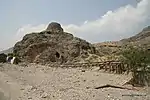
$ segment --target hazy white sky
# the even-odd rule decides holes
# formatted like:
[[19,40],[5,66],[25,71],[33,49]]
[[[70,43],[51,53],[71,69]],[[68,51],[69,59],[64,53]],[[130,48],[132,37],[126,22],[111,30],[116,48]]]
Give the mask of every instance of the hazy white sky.
[[91,42],[100,42],[104,41],[117,40],[128,37],[134,35],[142,30],[146,26],[150,25],[150,0],[114,0],[111,2],[113,0],[23,0],[0,0],[0,11],[1,15],[0,22],[0,50],[3,50],[13,46],[17,42],[15,41],[21,40],[24,35],[31,32],[36,32],[44,30],[47,26],[49,22],[54,21],[61,23],[66,32],[70,32],[77,36],[87,40]]

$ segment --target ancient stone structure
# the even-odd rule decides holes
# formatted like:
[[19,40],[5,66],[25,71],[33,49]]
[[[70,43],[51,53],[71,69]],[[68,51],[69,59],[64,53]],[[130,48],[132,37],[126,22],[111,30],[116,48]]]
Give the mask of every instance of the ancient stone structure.
[[53,22],[49,24],[46,30],[51,32],[54,33],[63,33],[63,29],[59,23]]
[[51,23],[46,30],[39,33],[34,33],[28,34],[23,37],[23,40],[15,44],[14,49],[14,54],[20,57],[22,61],[27,62],[29,62],[34,63],[32,62],[45,64],[48,63],[59,63],[74,62],[74,60],[82,57],[82,56],[86,57],[86,55],[95,53],[95,47],[91,44],[86,41],[79,38],[73,36],[72,34],[64,32],[59,23]]
[[59,64],[51,64],[48,66],[55,67],[73,67],[74,68],[79,67],[86,68],[99,67],[99,70],[104,70],[105,72],[118,74],[122,74],[126,72],[127,72],[127,74],[130,72],[129,67],[131,67],[127,64],[117,61],[105,61],[103,62],[97,62],[83,63],[70,63],[61,65]]

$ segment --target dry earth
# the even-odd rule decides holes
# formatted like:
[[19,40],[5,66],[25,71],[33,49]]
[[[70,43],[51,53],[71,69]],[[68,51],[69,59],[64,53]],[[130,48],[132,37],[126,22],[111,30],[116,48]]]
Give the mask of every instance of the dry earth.
[[[139,88],[138,87],[139,91],[133,90],[119,89],[113,88],[93,89],[96,87],[107,84],[118,85],[122,85],[127,81],[130,79],[130,75],[118,75],[106,73],[107,72],[98,71],[97,68],[90,69],[76,68],[53,68],[46,66],[38,65],[34,64],[24,65],[20,65],[0,64],[0,100],[150,100],[150,95],[147,88]],[[139,95],[140,96],[135,96],[135,95]]]

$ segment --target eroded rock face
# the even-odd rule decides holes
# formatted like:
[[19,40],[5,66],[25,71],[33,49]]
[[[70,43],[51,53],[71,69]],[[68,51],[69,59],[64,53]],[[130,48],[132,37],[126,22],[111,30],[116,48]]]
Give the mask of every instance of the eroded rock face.
[[[76,37],[69,33],[63,32],[63,29],[62,29],[60,24],[54,23],[56,24],[52,23],[48,26],[47,30],[39,33],[34,33],[28,34],[23,37],[23,40],[15,44],[14,49],[14,53],[20,57],[21,57],[23,61],[39,63],[48,64],[46,63],[57,62],[62,63],[71,62],[78,58],[78,57],[89,54],[93,54],[95,53],[95,49],[94,46],[86,41]],[[57,31],[57,34],[55,34],[57,29],[61,31]],[[55,26],[59,26],[59,27],[55,27]],[[56,30],[54,29],[56,28]]]

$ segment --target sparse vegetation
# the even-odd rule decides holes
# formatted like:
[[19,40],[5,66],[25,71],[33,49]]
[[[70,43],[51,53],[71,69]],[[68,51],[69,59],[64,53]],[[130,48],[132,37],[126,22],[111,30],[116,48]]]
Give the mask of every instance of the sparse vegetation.
[[5,63],[6,61],[7,55],[3,53],[1,53],[0,56],[0,63]]
[[13,53],[8,53],[7,56],[12,58],[15,57],[16,57],[14,63],[15,64],[17,64],[21,62],[20,58],[17,54]]
[[131,82],[133,82],[130,84],[135,85],[139,85],[141,86],[150,85],[150,80],[149,82],[150,76],[150,68],[149,70],[150,62],[150,51],[146,49],[143,48],[130,46],[131,47],[128,47],[124,50],[122,52],[122,61],[126,63],[130,66],[129,69],[133,74],[132,73],[133,77],[133,78]]

